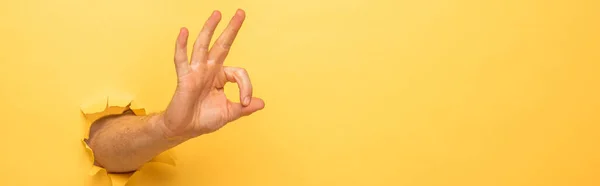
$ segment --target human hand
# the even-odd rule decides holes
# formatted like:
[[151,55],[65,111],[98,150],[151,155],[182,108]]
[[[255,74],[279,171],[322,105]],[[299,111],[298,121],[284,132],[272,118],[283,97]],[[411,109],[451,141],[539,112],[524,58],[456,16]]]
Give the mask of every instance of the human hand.
[[[186,28],[182,28],[177,39],[174,59],[178,81],[176,90],[168,107],[162,116],[164,133],[168,138],[183,137],[194,137],[216,131],[226,124],[239,118],[253,113],[264,108],[264,100],[252,97],[252,86],[247,72],[244,68],[222,66],[224,61],[245,18],[245,12],[240,9],[235,14],[223,32],[216,41],[214,45],[209,49],[210,42],[216,27],[220,21],[221,13],[215,10],[205,23],[194,44],[191,60],[188,60],[187,51],[187,41],[189,33]],[[240,91],[240,103],[230,101],[226,97],[223,88],[227,82],[237,83]]]

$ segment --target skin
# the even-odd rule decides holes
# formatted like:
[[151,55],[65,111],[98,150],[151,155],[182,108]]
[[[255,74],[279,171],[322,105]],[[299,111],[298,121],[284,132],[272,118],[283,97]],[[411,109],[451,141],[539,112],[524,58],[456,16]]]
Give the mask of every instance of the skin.
[[[114,115],[99,119],[91,126],[88,144],[94,152],[96,165],[103,167],[108,171],[114,173],[135,171],[158,154],[193,138],[216,131],[228,123],[241,117],[249,115],[264,108],[264,101],[252,96],[252,86],[247,72],[243,68],[222,66],[224,61],[245,18],[245,11],[239,9],[211,48],[209,47],[214,31],[221,19],[220,11],[214,11],[205,23],[193,46],[193,52],[188,60],[187,45],[189,32],[185,27],[181,29],[176,41],[174,60],[178,80],[176,90],[166,110],[145,116],[136,116],[130,110],[118,115]],[[240,103],[229,101],[224,94],[223,87],[228,82],[237,83],[240,91]]]

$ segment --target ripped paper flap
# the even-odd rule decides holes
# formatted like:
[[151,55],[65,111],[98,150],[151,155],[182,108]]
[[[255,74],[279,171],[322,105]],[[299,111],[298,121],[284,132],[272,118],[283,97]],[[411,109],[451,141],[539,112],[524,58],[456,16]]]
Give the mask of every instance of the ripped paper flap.
[[94,121],[107,115],[120,114],[126,110],[131,109],[135,115],[141,116],[147,114],[143,106],[133,100],[133,96],[127,95],[116,95],[103,97],[81,105],[81,111],[85,118],[86,131],[82,140],[83,147],[87,153],[91,167],[84,184],[86,186],[140,186],[165,185],[165,180],[169,180],[174,174],[176,164],[171,152],[167,151],[160,154],[145,164],[138,170],[132,173],[120,174],[116,174],[108,173],[104,168],[94,165],[94,154],[92,149],[87,145],[86,141],[89,136],[89,130]]

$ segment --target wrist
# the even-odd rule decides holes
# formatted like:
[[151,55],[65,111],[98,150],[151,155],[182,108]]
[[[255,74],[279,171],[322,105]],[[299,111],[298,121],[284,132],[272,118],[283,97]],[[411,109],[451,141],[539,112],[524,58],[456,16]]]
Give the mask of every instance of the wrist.
[[177,135],[167,127],[166,126],[163,112],[158,114],[156,114],[149,116],[148,121],[152,135],[152,136],[160,139],[170,143],[174,143],[178,144],[183,142],[189,139],[189,138],[182,136]]

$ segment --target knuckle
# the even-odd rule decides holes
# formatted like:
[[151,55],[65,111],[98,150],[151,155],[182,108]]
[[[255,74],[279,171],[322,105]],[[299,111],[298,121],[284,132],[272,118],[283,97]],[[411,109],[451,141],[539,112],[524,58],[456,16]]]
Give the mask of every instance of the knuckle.
[[216,60],[212,59],[210,59],[206,61],[206,66],[209,67],[213,67],[217,64]]
[[198,67],[200,63],[200,61],[196,59],[192,59],[190,63],[190,66],[194,68],[198,68]]
[[174,62],[177,63],[181,63],[185,61],[186,60],[185,57],[181,56],[175,56],[174,58]]
[[230,50],[232,46],[232,44],[230,43],[223,43],[219,46],[222,46],[220,47],[226,51]]
[[197,50],[200,51],[208,51],[209,46],[207,45],[209,44],[206,44],[202,43],[198,45]]
[[243,68],[240,68],[236,70],[235,73],[239,74],[237,75],[243,75],[241,76],[246,75],[248,74],[247,70]]

